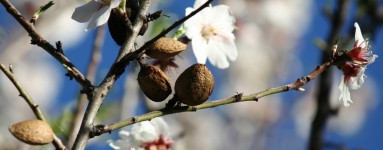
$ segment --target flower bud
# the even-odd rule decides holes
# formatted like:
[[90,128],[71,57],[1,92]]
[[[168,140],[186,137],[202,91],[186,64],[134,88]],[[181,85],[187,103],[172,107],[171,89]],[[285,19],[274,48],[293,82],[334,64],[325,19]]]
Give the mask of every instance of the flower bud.
[[170,95],[172,91],[170,83],[166,75],[158,68],[154,66],[144,65],[142,65],[141,69],[138,75],[138,82],[142,90],[147,97],[152,100],[156,102],[160,102],[164,100]]
[[159,39],[150,46],[149,47],[146,51],[145,53],[150,57],[157,59],[166,59],[174,56],[186,49],[187,45],[183,43],[178,41],[171,38],[166,38],[164,37]]
[[195,64],[188,68],[180,75],[176,81],[175,88],[175,92],[178,99],[178,100],[187,105],[193,106],[201,104],[205,102],[210,96],[211,95],[214,88],[214,78],[210,70],[203,64]]
[[18,139],[26,143],[33,145],[41,145],[50,143],[54,140],[53,139],[54,134],[49,124],[44,121],[38,120],[31,120],[29,121],[25,121],[14,124],[9,127],[9,131]]

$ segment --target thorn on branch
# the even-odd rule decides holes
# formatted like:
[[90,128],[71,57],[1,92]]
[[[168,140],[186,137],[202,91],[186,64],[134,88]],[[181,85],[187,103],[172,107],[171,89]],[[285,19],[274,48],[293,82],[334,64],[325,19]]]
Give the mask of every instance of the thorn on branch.
[[74,77],[73,76],[70,72],[68,72],[64,75],[68,77],[69,77],[70,80],[73,80]]
[[12,64],[9,64],[9,70],[13,75],[13,68]]
[[319,70],[320,69],[320,65],[318,65],[315,70]]
[[[289,84],[291,85],[287,85],[282,87],[283,89],[283,91],[289,91],[289,90],[294,88],[295,90],[296,86],[295,84],[293,85]],[[296,83],[300,83],[301,80],[299,78],[296,82]]]
[[32,37],[31,42],[32,45],[35,45],[39,43],[39,39],[36,38],[31,35],[28,35]]
[[137,123],[138,119],[137,117],[132,117],[132,121],[133,123]]
[[238,93],[237,91],[237,94],[233,97],[235,98],[235,102],[237,102],[241,101],[243,95],[243,91],[242,93]]
[[258,98],[259,100],[258,96],[255,96],[253,97],[254,101],[258,102]]
[[57,41],[59,42],[56,42],[56,48],[58,53],[65,54],[63,52],[62,45],[61,41]]
[[34,108],[38,108],[39,106],[40,105],[35,105]]
[[311,78],[307,76],[305,77],[304,78],[305,83],[312,81],[311,80]]

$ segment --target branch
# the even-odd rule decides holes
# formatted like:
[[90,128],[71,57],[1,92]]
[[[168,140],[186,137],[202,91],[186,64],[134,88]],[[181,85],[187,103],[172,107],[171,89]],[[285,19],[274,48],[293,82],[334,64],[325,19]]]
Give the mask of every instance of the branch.
[[32,38],[31,43],[32,44],[36,45],[42,48],[57,60],[61,63],[68,72],[71,77],[75,78],[78,83],[84,88],[87,88],[92,86],[90,82],[84,76],[69,60],[62,52],[61,49],[62,49],[61,44],[57,43],[56,48],[48,42],[39,34],[37,32],[32,24],[27,21],[11,3],[7,0],[0,0],[0,3],[6,8],[7,12],[15,18],[19,23],[28,33],[31,38]]
[[245,96],[241,93],[225,99],[219,100],[215,100],[211,101],[195,106],[186,106],[171,108],[167,107],[163,109],[157,111],[153,111],[142,115],[130,118],[126,120],[106,125],[96,125],[92,132],[91,137],[100,135],[135,123],[153,119],[153,118],[176,113],[195,111],[202,109],[210,108],[223,105],[247,101],[257,101],[261,98],[266,96],[288,91],[291,90],[296,90],[300,91],[304,90],[300,87],[306,84],[317,77],[320,74],[327,69],[333,64],[334,60],[332,59],[317,67],[314,71],[307,75],[290,84],[274,88],[267,89],[263,91],[249,95]]
[[[331,74],[332,70],[328,70],[323,72],[319,78],[318,93],[317,102],[317,106],[314,120],[312,121],[310,135],[309,139],[308,150],[318,150],[322,149],[323,145],[323,132],[328,119],[331,115],[333,111],[331,110],[330,103],[330,95],[332,78]],[[336,39],[339,35],[342,26],[346,18],[349,6],[349,0],[338,0],[338,4],[339,8],[335,12],[330,19],[332,23],[332,27],[327,43],[331,44],[335,43]],[[327,46],[322,55],[322,62],[326,61],[330,58],[331,52],[331,47]]]
[[[36,117],[37,118],[40,120],[47,122],[42,112],[39,107],[27,93],[18,82],[10,70],[9,72],[4,65],[0,62],[0,68],[5,75],[6,75],[16,88],[19,91],[20,95],[27,103],[32,110]],[[66,148],[65,146],[59,138],[54,134],[54,136],[53,143],[56,148],[56,149],[65,150]]]
[[141,16],[145,16],[149,8],[150,0],[140,0],[140,7],[135,21],[133,27],[132,33],[127,35],[126,40],[120,49],[119,55],[118,56],[108,73],[100,85],[96,87],[87,93],[88,99],[89,99],[89,103],[86,109],[79,132],[77,136],[74,144],[72,149],[76,149],[84,150],[89,139],[89,134],[93,125],[94,120],[101,105],[109,90],[113,86],[114,82],[118,79],[125,70],[125,66],[122,66],[118,63],[123,56],[127,52],[134,47],[135,40],[138,35],[139,30],[142,26],[145,18]]
[[[91,54],[91,58],[89,62],[86,74],[86,78],[93,82],[95,81],[95,76],[98,64],[100,63],[102,46],[104,42],[105,30],[105,25],[98,27],[95,36],[93,48]],[[85,94],[81,94],[81,95],[76,106],[73,119],[71,125],[72,123],[71,128],[72,127],[69,135],[67,145],[68,147],[72,147],[73,144],[75,140],[77,133],[79,130],[81,123],[82,117],[83,119],[84,110],[87,101],[87,97]]]

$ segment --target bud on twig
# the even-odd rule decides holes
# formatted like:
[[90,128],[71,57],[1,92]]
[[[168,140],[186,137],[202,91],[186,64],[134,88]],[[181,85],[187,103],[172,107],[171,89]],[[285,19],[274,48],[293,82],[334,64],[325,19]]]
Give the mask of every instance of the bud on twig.
[[54,5],[53,1],[50,1],[50,2],[40,7],[34,14],[31,20],[30,19],[30,23],[36,24],[35,23],[39,16],[41,14],[51,7],[52,6]]

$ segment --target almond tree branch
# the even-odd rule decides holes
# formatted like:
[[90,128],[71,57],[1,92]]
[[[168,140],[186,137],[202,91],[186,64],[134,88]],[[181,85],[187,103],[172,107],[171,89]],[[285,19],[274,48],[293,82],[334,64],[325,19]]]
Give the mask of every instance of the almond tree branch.
[[[91,59],[90,59],[86,73],[86,78],[93,83],[94,83],[96,74],[96,71],[101,59],[101,52],[104,41],[105,31],[106,27],[103,25],[99,27],[98,26],[95,36],[93,47],[91,54]],[[85,107],[87,102],[87,98],[86,94],[81,94],[81,95],[76,106],[73,119],[71,123],[71,127],[72,127],[68,138],[67,145],[68,147],[72,147],[73,144],[76,138],[77,133],[79,130],[83,116]]]
[[267,89],[263,91],[245,96],[242,96],[242,93],[236,95],[229,98],[218,100],[209,101],[199,105],[195,106],[184,106],[172,108],[167,107],[163,109],[157,111],[153,111],[139,116],[133,117],[123,121],[121,121],[106,125],[96,125],[91,135],[96,136],[130,125],[136,123],[152,119],[156,117],[177,113],[195,111],[202,109],[210,108],[223,105],[247,101],[257,101],[261,98],[266,96],[288,91],[292,90],[296,90],[301,91],[300,87],[306,84],[317,77],[321,73],[329,68],[335,61],[331,59],[318,67],[308,75],[303,77],[292,83],[282,86],[274,88]]
[[57,60],[61,63],[68,72],[71,77],[75,78],[78,83],[84,88],[87,88],[92,86],[90,82],[84,76],[70,61],[62,52],[61,42],[57,42],[56,44],[56,48],[48,42],[39,34],[38,34],[33,25],[33,24],[29,23],[20,13],[8,0],[0,0],[1,5],[2,4],[9,14],[13,16],[19,23],[28,33],[31,38],[32,38],[31,43],[32,44],[36,45],[42,48]]
[[149,8],[150,0],[140,0],[140,7],[135,21],[133,27],[132,33],[127,35],[126,40],[120,49],[120,53],[106,76],[100,85],[87,92],[88,100],[89,98],[89,103],[86,109],[82,122],[80,129],[78,133],[74,144],[72,149],[78,150],[84,150],[89,139],[89,134],[92,128],[94,120],[101,105],[108,92],[111,88],[115,82],[121,75],[125,70],[125,66],[118,63],[123,56],[127,52],[131,49],[133,49],[134,43],[139,31],[142,26],[145,19],[143,16],[145,16]]
[[[16,88],[19,91],[20,95],[27,103],[32,110],[36,117],[37,118],[40,120],[47,122],[42,112],[39,107],[27,93],[22,87],[18,81],[17,81],[12,72],[7,70],[5,66],[0,62],[0,68],[5,75],[6,75]],[[54,134],[53,145],[57,148],[55,149],[65,150],[66,148],[65,146],[59,138]]]
[[[319,150],[323,148],[323,134],[328,118],[332,115],[332,111],[330,105],[330,95],[332,78],[331,73],[331,69],[323,72],[319,78],[318,91],[317,102],[317,106],[315,116],[313,122],[312,120],[309,142],[307,149],[310,150]],[[328,44],[332,44],[335,43],[337,37],[338,37],[344,22],[346,18],[349,6],[349,0],[338,0],[338,4],[339,8],[335,11],[331,18],[329,18],[332,23],[331,31],[327,41]],[[322,62],[326,61],[330,58],[331,54],[331,47],[327,46],[324,50],[322,56]]]

